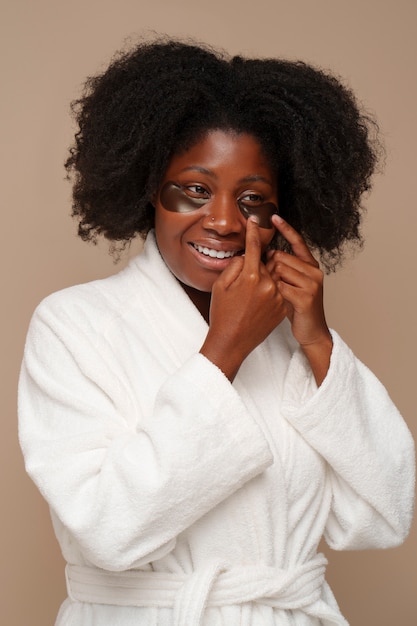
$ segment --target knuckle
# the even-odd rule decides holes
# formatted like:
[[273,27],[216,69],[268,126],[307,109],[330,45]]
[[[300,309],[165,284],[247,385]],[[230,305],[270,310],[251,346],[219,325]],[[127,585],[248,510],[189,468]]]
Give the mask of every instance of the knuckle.
[[271,281],[266,282],[264,288],[265,295],[269,297],[273,297],[275,296],[277,292],[277,288],[275,283],[273,280],[269,280]]
[[324,278],[324,273],[317,263],[317,266],[315,266],[315,274],[319,282],[323,282]]
[[247,273],[247,278],[250,282],[254,284],[258,282],[259,276],[259,274],[254,270],[252,270]]
[[308,276],[312,284],[318,287],[322,287],[324,280],[324,274],[322,270],[320,268],[312,267],[310,271],[308,272]]

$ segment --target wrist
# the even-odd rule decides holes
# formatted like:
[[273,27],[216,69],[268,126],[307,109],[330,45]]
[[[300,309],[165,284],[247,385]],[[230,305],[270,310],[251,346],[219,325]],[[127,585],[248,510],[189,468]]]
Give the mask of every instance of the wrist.
[[330,332],[328,331],[315,341],[304,344],[300,344],[301,349],[308,360],[317,384],[319,387],[326,376],[330,366],[330,362],[333,346],[333,341]]
[[220,369],[232,383],[246,355],[244,357],[236,348],[236,342],[229,342],[226,337],[219,338],[217,337],[213,339],[209,332],[199,352]]

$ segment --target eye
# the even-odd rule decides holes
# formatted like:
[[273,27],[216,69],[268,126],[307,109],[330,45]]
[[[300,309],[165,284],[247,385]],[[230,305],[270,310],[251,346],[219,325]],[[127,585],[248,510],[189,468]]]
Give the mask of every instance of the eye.
[[210,192],[204,187],[200,185],[196,184],[194,185],[190,185],[184,186],[184,190],[192,197],[201,198],[209,198],[210,196]]
[[247,193],[239,198],[239,202],[243,204],[254,205],[256,205],[261,203],[265,200],[261,194],[253,193]]

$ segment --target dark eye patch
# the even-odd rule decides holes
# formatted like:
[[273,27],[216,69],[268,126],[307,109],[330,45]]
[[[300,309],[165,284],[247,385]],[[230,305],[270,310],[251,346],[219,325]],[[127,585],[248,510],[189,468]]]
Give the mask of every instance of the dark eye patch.
[[160,201],[165,209],[174,212],[183,213],[187,213],[198,209],[205,204],[209,200],[206,198],[197,198],[191,197],[185,193],[184,188],[172,182],[167,182],[162,188],[160,194]]
[[278,213],[278,209],[276,205],[272,203],[266,203],[256,206],[249,206],[245,204],[241,201],[238,201],[238,205],[241,212],[246,219],[253,215],[258,217],[259,223],[260,228],[272,228],[271,219],[273,215]]
[[[184,191],[184,187],[172,182],[167,182],[162,188],[160,194],[160,199],[161,203],[166,210],[179,213],[186,213],[194,211],[200,208],[209,201],[209,198],[195,198],[190,196]],[[269,229],[272,228],[271,219],[272,215],[277,213],[278,209],[276,205],[272,203],[266,203],[256,206],[249,206],[241,201],[237,201],[237,205],[243,216],[247,219],[253,214],[258,217],[260,227]]]

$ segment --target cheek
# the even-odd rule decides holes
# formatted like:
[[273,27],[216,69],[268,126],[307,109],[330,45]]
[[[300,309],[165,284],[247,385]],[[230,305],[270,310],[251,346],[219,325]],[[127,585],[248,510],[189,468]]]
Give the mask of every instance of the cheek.
[[161,206],[157,204],[155,212],[155,234],[158,247],[163,258],[170,269],[175,273],[183,262],[184,252],[184,235],[194,220],[194,215],[188,214],[189,215],[167,211]]

